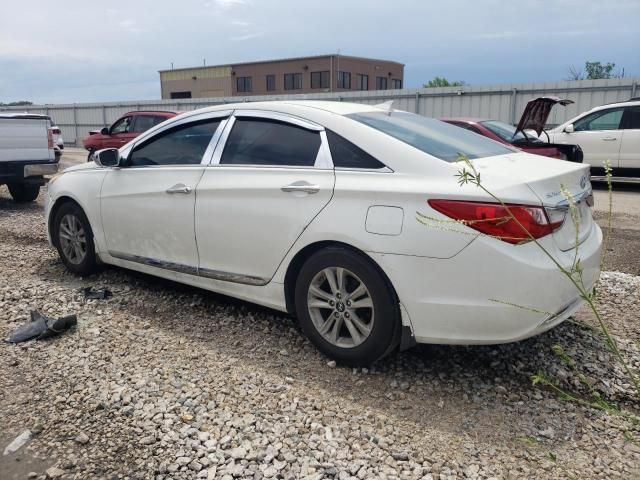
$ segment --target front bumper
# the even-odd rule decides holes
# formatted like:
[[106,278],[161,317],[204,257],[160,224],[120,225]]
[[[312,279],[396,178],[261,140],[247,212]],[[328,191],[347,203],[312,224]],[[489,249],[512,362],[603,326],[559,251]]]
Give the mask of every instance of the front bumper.
[[[409,317],[415,339],[419,343],[458,344],[495,344],[512,342],[536,335],[556,326],[577,311],[583,302],[577,289],[571,282],[535,244],[531,243],[515,247],[491,238],[479,237],[452,259],[443,259],[370,253],[388,275]],[[586,290],[591,291],[599,276],[602,231],[594,222],[588,237],[579,247],[578,253],[583,270],[583,280]],[[562,252],[555,245],[550,235],[541,242],[563,266],[568,267],[573,263],[575,251]]]

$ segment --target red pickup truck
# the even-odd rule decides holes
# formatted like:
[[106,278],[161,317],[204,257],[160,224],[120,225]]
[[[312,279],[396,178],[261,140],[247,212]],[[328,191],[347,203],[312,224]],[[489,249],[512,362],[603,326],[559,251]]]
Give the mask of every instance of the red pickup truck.
[[147,130],[162,122],[179,114],[179,112],[171,111],[133,111],[125,114],[117,120],[109,127],[105,127],[100,130],[90,131],[88,136],[83,141],[84,148],[89,151],[87,161],[91,161],[93,153],[98,150],[108,148],[119,148]]

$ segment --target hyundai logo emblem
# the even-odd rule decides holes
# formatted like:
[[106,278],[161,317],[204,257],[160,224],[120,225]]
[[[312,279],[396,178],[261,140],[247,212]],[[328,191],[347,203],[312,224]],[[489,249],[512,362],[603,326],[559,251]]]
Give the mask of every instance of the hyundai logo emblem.
[[580,187],[584,189],[585,188],[587,183],[587,179],[586,175],[583,175],[580,180]]

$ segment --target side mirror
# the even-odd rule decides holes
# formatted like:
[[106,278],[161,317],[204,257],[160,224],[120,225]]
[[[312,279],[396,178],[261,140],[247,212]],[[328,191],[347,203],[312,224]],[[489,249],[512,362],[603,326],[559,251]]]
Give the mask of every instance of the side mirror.
[[100,131],[101,134],[104,135],[108,135],[110,134],[109,129],[108,127],[103,127]]
[[568,125],[564,127],[564,132],[567,133],[573,133],[574,131],[574,125],[572,124],[568,124]]
[[114,148],[110,148],[97,151],[93,155],[93,159],[96,164],[101,167],[114,167],[119,166],[121,158],[120,155],[119,150]]

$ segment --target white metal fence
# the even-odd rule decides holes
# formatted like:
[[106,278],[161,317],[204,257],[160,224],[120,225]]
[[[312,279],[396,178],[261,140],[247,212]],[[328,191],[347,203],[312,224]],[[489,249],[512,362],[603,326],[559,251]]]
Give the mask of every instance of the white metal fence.
[[312,94],[259,96],[198,99],[163,100],[47,105],[36,105],[25,107],[7,107],[6,110],[23,111],[50,115],[61,128],[66,143],[79,144],[89,131],[109,125],[125,113],[132,110],[173,110],[186,111],[212,105],[249,101],[305,99],[319,99],[373,104],[395,99],[394,107],[430,117],[450,117],[461,116],[491,118],[515,124],[519,118],[527,102],[536,97],[553,95],[574,100],[574,104],[564,107],[558,106],[553,110],[548,124],[557,125],[578,114],[595,106],[627,100],[640,94],[638,90],[639,77],[621,79],[593,80],[458,87],[324,93]]

